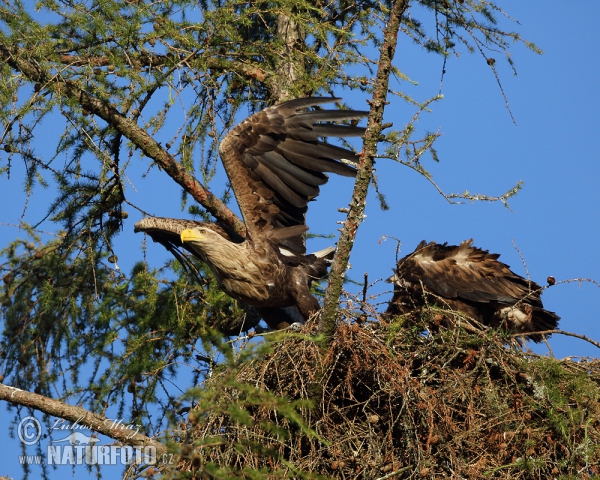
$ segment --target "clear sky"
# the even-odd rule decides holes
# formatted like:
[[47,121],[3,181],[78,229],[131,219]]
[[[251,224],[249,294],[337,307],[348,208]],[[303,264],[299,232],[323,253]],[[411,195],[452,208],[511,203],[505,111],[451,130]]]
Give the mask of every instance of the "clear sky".
[[[423,162],[441,188],[448,193],[468,191],[498,196],[521,179],[525,187],[510,203],[512,211],[499,204],[478,203],[450,206],[425,179],[407,168],[382,159],[376,164],[380,190],[386,197],[390,210],[382,213],[373,194],[369,199],[366,219],[361,227],[351,260],[351,277],[360,282],[367,271],[371,281],[388,277],[395,262],[396,242],[391,239],[380,241],[386,235],[402,240],[400,256],[411,252],[422,239],[454,243],[473,237],[477,246],[495,252],[520,275],[526,271],[512,241],[520,249],[532,279],[543,285],[547,276],[553,275],[559,282],[579,278],[590,278],[600,281],[599,224],[600,200],[600,167],[596,145],[600,123],[600,65],[595,41],[600,2],[577,2],[566,8],[563,3],[531,0],[526,2],[502,1],[521,25],[506,26],[536,43],[545,53],[539,56],[517,45],[512,54],[519,76],[514,76],[499,52],[494,58],[516,125],[512,122],[492,70],[478,54],[449,58],[441,89],[445,99],[431,105],[431,113],[423,114],[417,128],[444,133],[436,145],[441,163]],[[600,296],[600,289],[593,284],[573,282],[554,286],[543,293],[544,305],[561,316],[560,328],[600,340],[594,307]],[[422,101],[439,93],[442,60],[403,40],[398,49],[394,64],[419,85],[392,85]],[[182,217],[177,187],[162,187],[170,179],[155,171],[147,179],[135,181],[137,192],[128,191],[130,200],[156,215]],[[312,231],[334,234],[343,215],[335,210],[348,204],[353,184],[347,179],[332,179],[307,217]],[[22,171],[15,165],[10,180],[0,177],[0,200],[5,207],[0,214],[0,246],[21,235],[15,227],[25,206]],[[8,440],[7,412],[0,405],[0,431],[5,432],[0,474],[21,478],[19,440]],[[124,258],[140,259],[140,235],[133,235],[133,225],[142,215],[131,211],[117,252],[126,273],[131,265]],[[555,334],[549,341],[555,356],[598,356],[600,352],[587,342]],[[392,99],[384,118],[400,130],[415,111],[399,99]],[[46,212],[48,200],[40,190],[29,202],[24,220],[34,223]],[[364,97],[342,91],[336,93],[355,109],[367,109]],[[390,287],[381,281],[369,290],[381,303],[390,298]],[[159,265],[167,254],[159,244],[148,246],[148,259]],[[319,240],[308,247],[316,250],[332,241]],[[87,478],[88,473],[79,467],[72,478]],[[58,471],[53,479],[71,475],[70,471]],[[539,353],[548,351],[544,345],[535,347]],[[158,187],[165,195],[158,201]],[[6,157],[0,155],[0,165],[4,165]],[[348,286],[356,293],[361,287]]]

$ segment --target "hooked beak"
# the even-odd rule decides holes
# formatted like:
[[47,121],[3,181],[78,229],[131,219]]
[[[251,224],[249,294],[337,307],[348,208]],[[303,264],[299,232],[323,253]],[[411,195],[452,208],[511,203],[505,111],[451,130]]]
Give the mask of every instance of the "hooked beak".
[[195,230],[191,229],[186,229],[182,231],[181,230],[180,237],[182,243],[187,242],[197,241],[203,239],[203,237],[200,233]]

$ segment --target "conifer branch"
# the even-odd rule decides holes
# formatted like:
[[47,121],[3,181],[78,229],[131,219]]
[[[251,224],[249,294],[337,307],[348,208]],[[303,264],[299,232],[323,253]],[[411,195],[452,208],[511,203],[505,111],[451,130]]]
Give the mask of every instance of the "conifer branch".
[[89,411],[81,407],[69,405],[63,402],[13,387],[0,384],[0,399],[13,404],[35,409],[50,415],[83,425],[89,426],[93,430],[120,442],[126,445],[139,446],[152,446],[156,448],[157,457],[167,452],[166,446],[138,432],[125,428],[115,428],[115,422],[101,415]]
[[[202,60],[207,68],[215,71],[232,72],[250,79],[261,81],[267,80],[267,73],[262,69],[258,67],[244,64],[240,62],[232,62],[228,60],[213,57]],[[168,55],[164,55],[147,52],[142,52],[139,56],[135,58],[134,64],[139,67],[160,67],[176,65],[180,63],[186,63],[189,56],[180,58]],[[111,64],[111,59],[107,56],[96,56],[77,54],[64,54],[59,57],[60,62],[70,66],[94,66],[103,67]]]
[[31,61],[27,60],[19,48],[0,44],[0,59],[20,72],[32,82],[36,82],[66,97],[79,103],[83,109],[101,118],[136,145],[146,155],[153,160],[161,167],[187,192],[218,220],[230,226],[241,235],[245,235],[245,229],[243,224],[240,220],[219,198],[214,195],[205,187],[179,162],[150,135],[133,121],[122,114],[114,107],[107,102],[99,99],[84,91],[73,81],[63,80],[57,75],[51,76]]
[[319,333],[325,337],[323,348],[327,348],[335,332],[337,311],[350,255],[355,239],[357,230],[364,217],[364,213],[368,191],[373,175],[373,166],[382,129],[384,109],[386,102],[393,59],[397,44],[397,38],[402,16],[408,7],[410,2],[406,0],[395,0],[392,5],[387,23],[384,29],[377,74],[375,80],[362,152],[349,211],[343,226],[331,269],[323,307],[319,322]]

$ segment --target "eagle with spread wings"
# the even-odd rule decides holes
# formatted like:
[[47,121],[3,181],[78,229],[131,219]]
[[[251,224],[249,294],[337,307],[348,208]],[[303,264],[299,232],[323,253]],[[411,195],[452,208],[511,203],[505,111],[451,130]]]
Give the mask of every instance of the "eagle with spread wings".
[[307,319],[319,309],[319,303],[310,291],[311,282],[325,276],[333,251],[332,247],[310,255],[306,254],[305,235],[308,228],[304,222],[309,202],[318,196],[320,187],[328,181],[327,172],[349,177],[355,176],[359,156],[351,150],[324,142],[325,137],[360,137],[364,135],[365,128],[356,126],[356,122],[367,115],[365,111],[310,109],[327,103],[336,102],[338,98],[300,98],[269,107],[250,116],[227,133],[220,145],[220,155],[242,215],[246,229],[245,236],[239,235],[225,225],[197,221],[155,217],[147,217],[135,224],[135,232],[144,232],[163,245],[185,264],[182,248],[207,264],[214,274],[221,289],[231,297],[254,307],[271,328],[285,328],[295,321]]
[[529,333],[528,338],[539,343],[544,338],[536,332],[555,330],[560,317],[553,312],[544,309],[541,299],[542,288],[537,284],[516,274],[510,270],[509,266],[499,261],[499,254],[491,254],[487,251],[474,247],[472,239],[463,242],[458,246],[422,241],[414,252],[399,260],[393,276],[387,280],[394,284],[394,293],[386,313],[393,315],[406,314],[422,308],[427,304],[461,313],[491,327],[503,327],[516,333]]

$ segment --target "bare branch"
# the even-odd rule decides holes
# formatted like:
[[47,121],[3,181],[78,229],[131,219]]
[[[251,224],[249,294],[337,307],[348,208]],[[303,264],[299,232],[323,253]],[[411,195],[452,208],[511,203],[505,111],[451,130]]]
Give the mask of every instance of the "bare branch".
[[[536,332],[534,333],[542,335],[557,334],[561,334],[566,336],[570,336],[584,340],[590,343],[600,349],[600,342],[595,341],[584,335],[574,333],[558,329],[553,330],[549,330]],[[512,334],[511,337],[522,337],[526,336],[532,332],[526,332],[524,333]]]
[[41,411],[47,414],[73,422],[88,425],[95,431],[127,445],[138,446],[152,446],[156,448],[157,455],[161,455],[167,452],[166,446],[140,433],[133,433],[130,429],[116,428],[113,421],[83,408],[66,404],[50,398],[13,387],[0,384],[0,399],[15,404]]
[[335,331],[336,318],[343,286],[343,282],[357,230],[364,217],[364,213],[369,185],[373,176],[373,165],[377,152],[377,147],[383,126],[383,114],[388,92],[389,79],[392,68],[392,62],[397,44],[397,36],[402,16],[410,4],[408,0],[395,0],[392,4],[388,20],[383,33],[383,41],[381,45],[378,69],[375,81],[373,94],[364,141],[364,145],[348,215],[344,223],[332,265],[325,297],[324,303],[319,322],[319,333],[324,335],[323,348],[327,348]]

